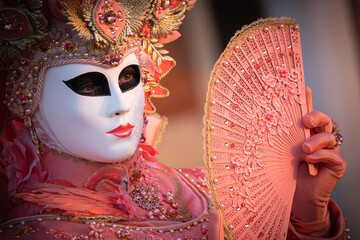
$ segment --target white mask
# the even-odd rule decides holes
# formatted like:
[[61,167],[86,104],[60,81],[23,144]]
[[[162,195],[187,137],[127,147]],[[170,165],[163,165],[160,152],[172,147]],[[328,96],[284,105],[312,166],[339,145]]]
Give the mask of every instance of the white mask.
[[[134,52],[124,59],[118,67],[108,69],[103,67],[89,64],[70,64],[49,68],[45,74],[39,110],[45,119],[52,132],[49,136],[56,136],[56,141],[61,144],[65,151],[75,156],[93,161],[104,162],[121,162],[132,156],[136,150],[142,132],[143,124],[144,92],[140,79],[140,75],[136,78],[131,78],[131,72],[136,76],[139,63]],[[130,73],[124,77],[125,72]],[[91,81],[96,86],[90,85]],[[130,67],[136,65],[137,67]]]

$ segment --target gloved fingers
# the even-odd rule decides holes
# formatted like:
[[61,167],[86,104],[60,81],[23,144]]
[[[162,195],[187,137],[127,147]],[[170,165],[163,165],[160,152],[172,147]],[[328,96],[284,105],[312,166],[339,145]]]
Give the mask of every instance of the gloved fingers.
[[311,113],[313,111],[312,98],[312,92],[311,88],[306,86],[305,88],[306,98],[307,107],[308,113]]
[[314,131],[318,133],[321,132],[331,132],[332,130],[332,121],[330,117],[323,113],[318,111],[312,111],[304,116],[303,119],[304,124],[307,128],[314,129],[316,130]]
[[333,134],[328,132],[324,132],[313,135],[309,138],[303,143],[302,147],[305,152],[309,154],[310,153],[312,153],[320,149],[324,148],[333,149],[336,142]]
[[346,162],[339,151],[336,151],[328,149],[321,149],[309,154],[305,157],[305,161],[309,163],[318,164],[320,163],[322,167],[325,167],[329,169],[331,174],[338,178],[342,177],[346,169]]

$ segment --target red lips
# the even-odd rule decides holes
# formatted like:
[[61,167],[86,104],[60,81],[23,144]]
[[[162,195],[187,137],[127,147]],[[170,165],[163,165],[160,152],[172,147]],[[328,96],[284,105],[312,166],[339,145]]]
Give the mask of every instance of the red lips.
[[132,131],[134,127],[134,126],[130,125],[132,124],[126,123],[125,125],[121,125],[118,127],[108,132],[105,133],[110,134],[111,134],[118,137],[123,138],[125,138],[131,135]]

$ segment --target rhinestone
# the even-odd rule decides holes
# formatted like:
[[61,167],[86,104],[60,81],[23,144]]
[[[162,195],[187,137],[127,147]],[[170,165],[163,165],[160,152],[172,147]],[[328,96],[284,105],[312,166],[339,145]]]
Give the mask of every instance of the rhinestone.
[[116,54],[112,56],[111,60],[111,64],[116,67],[117,66],[120,64],[120,56]]
[[64,50],[68,52],[70,52],[74,51],[75,47],[75,44],[71,41],[69,40],[65,42],[64,45]]
[[111,11],[106,12],[104,18],[105,16],[106,23],[109,24],[107,25],[112,24],[116,22],[116,14],[113,10],[109,10]]
[[218,183],[219,180],[218,179],[214,179],[214,182],[217,183]]
[[6,31],[10,31],[15,30],[15,23],[14,23],[10,21],[9,21],[5,23],[3,27]]

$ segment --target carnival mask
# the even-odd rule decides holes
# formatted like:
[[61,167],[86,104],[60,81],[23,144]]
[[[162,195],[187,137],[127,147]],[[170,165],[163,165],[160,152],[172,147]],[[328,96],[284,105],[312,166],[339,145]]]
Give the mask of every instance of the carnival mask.
[[121,64],[113,68],[106,68],[95,65],[78,63],[49,68],[45,73],[43,90],[37,115],[41,114],[46,121],[52,136],[56,138],[55,142],[60,143],[65,151],[77,157],[99,162],[122,162],[133,155],[137,147],[142,131],[143,124],[144,90],[140,80],[139,63],[134,52],[125,58]]

